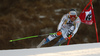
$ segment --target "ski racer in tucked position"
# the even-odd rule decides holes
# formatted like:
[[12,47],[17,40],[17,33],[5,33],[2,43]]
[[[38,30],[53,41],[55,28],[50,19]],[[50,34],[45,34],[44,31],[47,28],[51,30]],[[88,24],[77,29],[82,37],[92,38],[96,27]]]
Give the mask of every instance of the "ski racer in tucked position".
[[62,17],[61,21],[58,26],[58,28],[56,34],[50,35],[45,39],[43,39],[41,43],[36,47],[39,48],[47,43],[51,41],[57,37],[61,35],[64,36],[59,39],[59,41],[53,46],[57,46],[63,43],[74,36],[78,29],[81,23],[81,21],[79,17],[78,17],[75,9],[71,9],[68,14],[66,14]]

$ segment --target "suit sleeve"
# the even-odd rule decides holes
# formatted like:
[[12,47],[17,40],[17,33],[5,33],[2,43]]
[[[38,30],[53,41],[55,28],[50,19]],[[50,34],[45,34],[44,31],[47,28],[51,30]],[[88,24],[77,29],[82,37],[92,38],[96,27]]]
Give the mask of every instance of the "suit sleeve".
[[66,15],[64,15],[61,20],[58,26],[58,29],[56,30],[60,30],[62,26],[62,25],[64,22],[66,18]]
[[81,21],[79,17],[78,17],[76,22],[75,23],[75,30],[73,32],[73,37],[74,35],[75,33],[76,35],[76,31],[77,32],[79,27],[81,23]]

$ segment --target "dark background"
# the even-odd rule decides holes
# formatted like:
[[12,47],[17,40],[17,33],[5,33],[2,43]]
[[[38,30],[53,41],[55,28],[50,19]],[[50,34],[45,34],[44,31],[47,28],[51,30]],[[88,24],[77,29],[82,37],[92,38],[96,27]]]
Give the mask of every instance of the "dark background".
[[[79,15],[86,5],[88,4],[89,0],[0,0],[0,50],[10,49],[14,49],[31,48],[36,48],[36,46],[43,40],[41,39],[48,37],[46,36],[42,37],[34,38],[23,40],[18,41],[10,43],[9,40],[14,39],[22,38],[25,37],[30,36],[39,35],[55,32],[57,31],[57,27],[61,19],[64,14],[68,13],[71,8],[75,8],[77,11],[78,15],[79,17]],[[71,38],[70,45],[75,44],[91,43],[95,43],[97,41],[96,38],[94,23],[93,25],[87,25],[82,23],[80,26],[78,31],[72,39]],[[100,27],[99,23],[100,17],[100,0],[93,0],[93,2],[95,17],[96,21],[98,30],[98,36],[100,33],[99,33],[100,31]],[[60,36],[44,46],[45,47],[49,47],[55,44],[61,36]],[[64,45],[68,44],[66,43],[68,42],[64,43],[62,44]],[[99,39],[100,41],[100,38]]]

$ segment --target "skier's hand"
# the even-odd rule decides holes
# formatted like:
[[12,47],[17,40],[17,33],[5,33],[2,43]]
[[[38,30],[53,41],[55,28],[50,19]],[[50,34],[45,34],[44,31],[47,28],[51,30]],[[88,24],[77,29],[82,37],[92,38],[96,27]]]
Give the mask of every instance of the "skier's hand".
[[73,34],[72,31],[71,33],[67,35],[68,39],[71,39]]
[[63,33],[61,31],[57,31],[57,35],[59,36]]
[[72,35],[70,35],[69,34],[68,39],[71,39]]

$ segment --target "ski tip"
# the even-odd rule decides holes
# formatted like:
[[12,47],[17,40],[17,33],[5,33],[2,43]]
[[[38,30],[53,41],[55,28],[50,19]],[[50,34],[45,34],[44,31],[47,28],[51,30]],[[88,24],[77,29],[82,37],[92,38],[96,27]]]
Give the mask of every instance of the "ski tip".
[[13,42],[13,40],[8,41],[11,42]]

